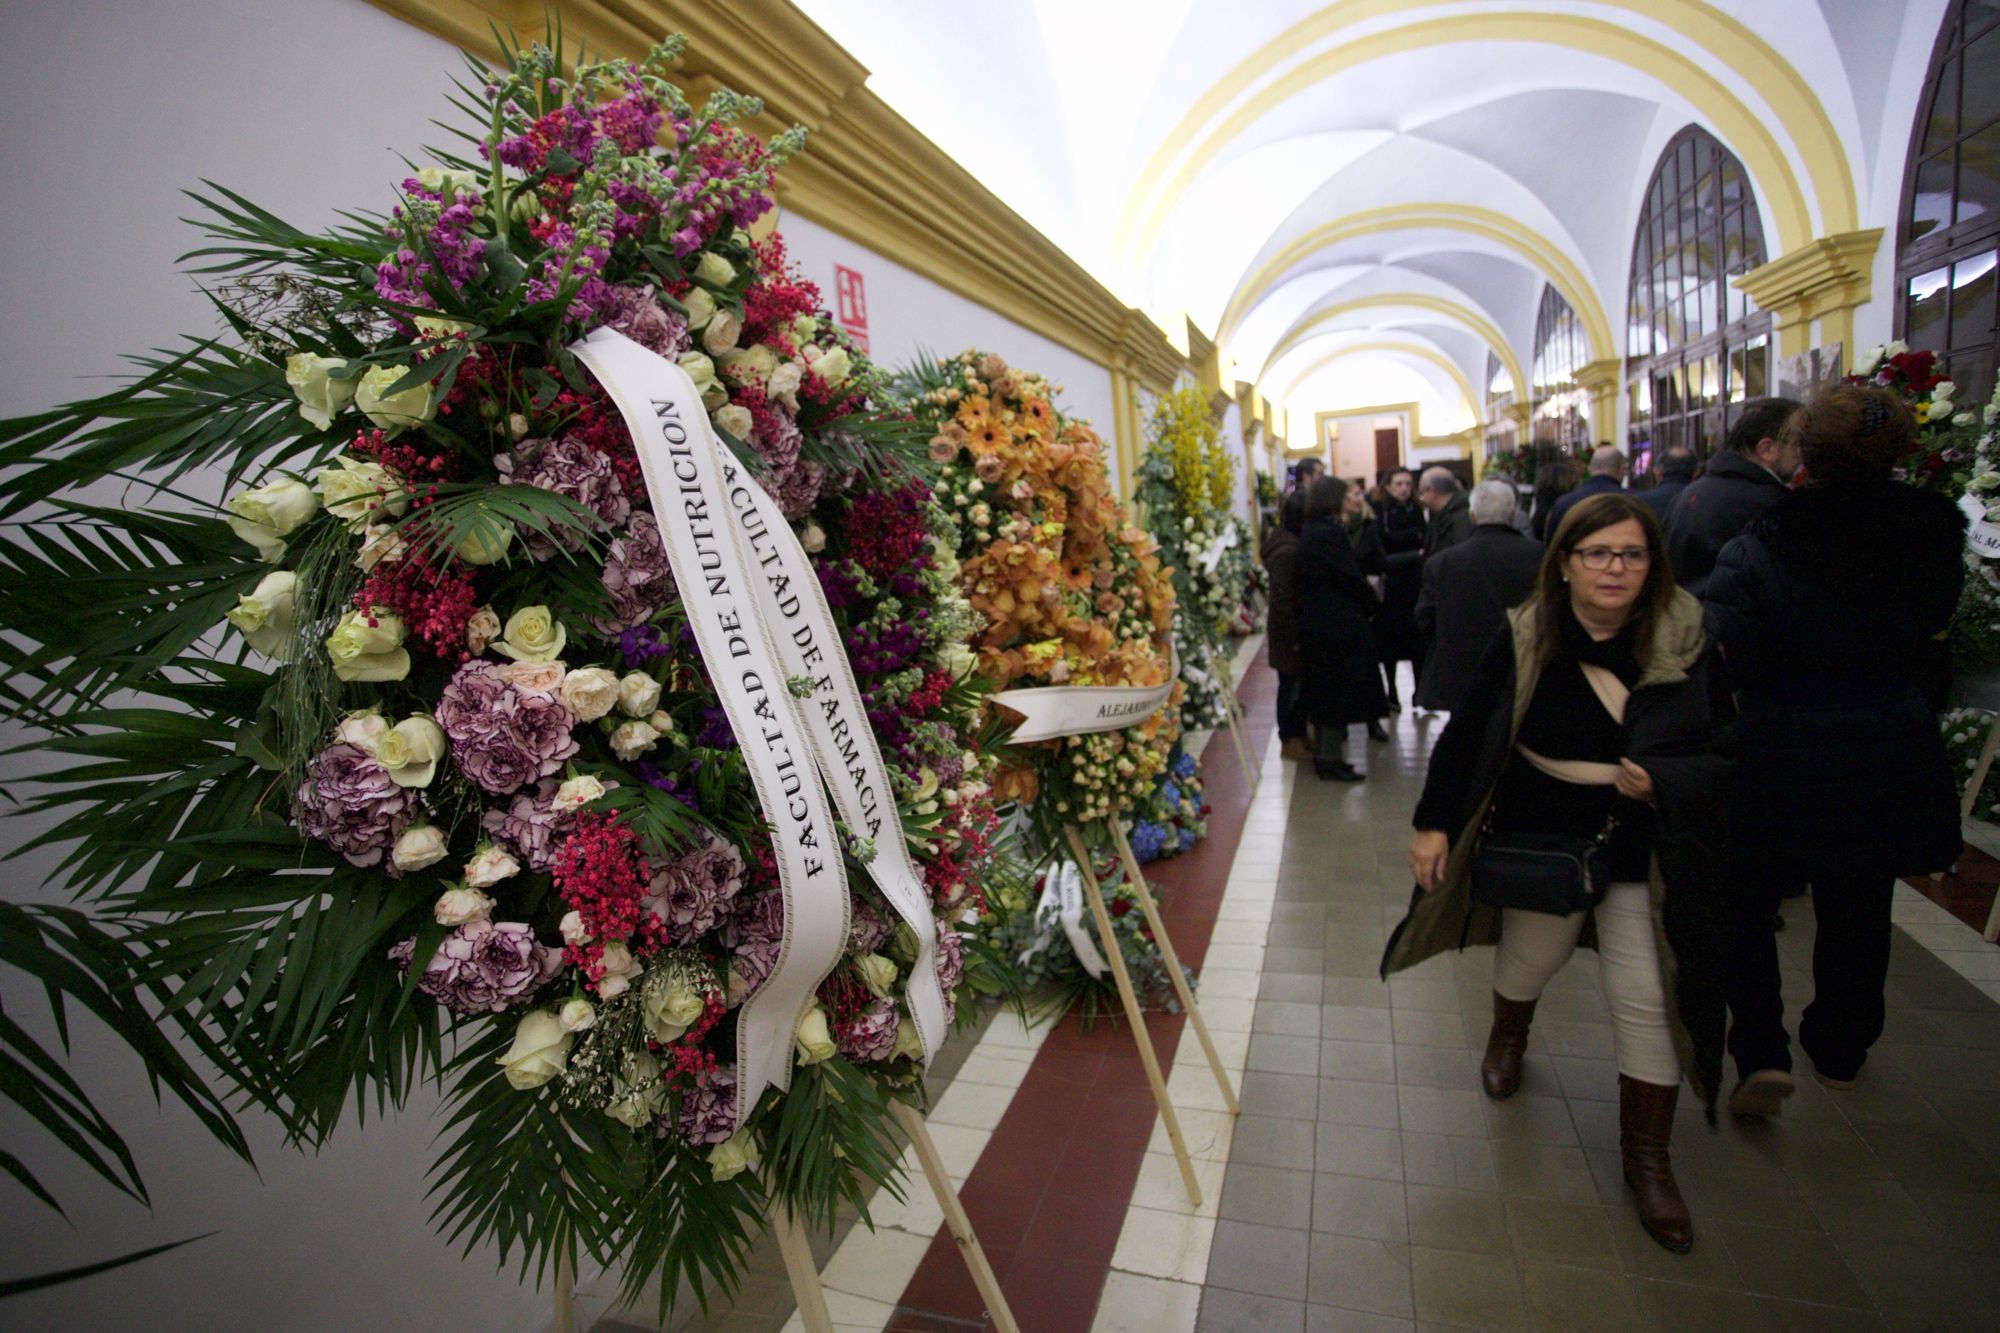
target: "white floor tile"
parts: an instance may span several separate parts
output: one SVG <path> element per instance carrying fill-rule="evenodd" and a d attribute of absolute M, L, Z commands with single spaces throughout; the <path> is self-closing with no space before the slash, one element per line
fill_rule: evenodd
<path fill-rule="evenodd" d="M 1249 969 L 1214 966 L 1212 960 L 1205 964 L 1199 975 L 1198 997 L 1255 999 L 1261 985 L 1261 972 Z"/>
<path fill-rule="evenodd" d="M 1254 1017 L 1255 1002 L 1248 999 L 1214 997 L 1201 1001 L 1203 1016 L 1211 1033 L 1236 1032 L 1246 1033 L 1251 1031 Z"/>
<path fill-rule="evenodd" d="M 1264 960 L 1264 947 L 1260 945 L 1234 944 L 1211 944 L 1206 953 L 1204 965 L 1210 967 L 1238 969 L 1261 973 Z"/>
<path fill-rule="evenodd" d="M 825 1294 L 830 1315 L 837 1333 L 881 1333 L 895 1313 L 893 1305 L 829 1289 Z M 785 1333 L 803 1333 L 804 1323 L 796 1311 L 784 1327 Z"/>
<path fill-rule="evenodd" d="M 1171 1152 L 1147 1152 L 1132 1197 L 1132 1207 L 1184 1214 L 1191 1213 L 1210 1218 L 1217 1214 L 1227 1162 L 1195 1156 L 1190 1145 L 1190 1156 L 1202 1197 L 1199 1205 L 1190 1208 L 1185 1185 L 1176 1156 Z"/>
<path fill-rule="evenodd" d="M 928 1119 L 932 1125 L 952 1125 L 990 1132 L 996 1127 L 1012 1099 L 1014 1090 L 987 1084 L 966 1083 L 954 1080 L 932 1111 Z"/>
<path fill-rule="evenodd" d="M 1169 1094 L 1177 1110 L 1186 1111 L 1190 1109 L 1226 1113 L 1228 1108 L 1212 1076 L 1205 1066 L 1176 1064 L 1171 1067 L 1167 1080 Z"/>
<path fill-rule="evenodd" d="M 1213 1111 L 1177 1105 L 1176 1112 L 1185 1142 L 1192 1156 L 1227 1164 L 1236 1118 L 1224 1111 Z M 1164 1121 L 1156 1116 L 1152 1136 L 1148 1144 L 1148 1153 L 1172 1153 L 1171 1145 L 1165 1130 Z"/>
<path fill-rule="evenodd" d="M 990 1130 L 933 1122 L 928 1126 L 931 1137 L 948 1174 L 957 1180 L 968 1177 L 992 1135 Z"/>
<path fill-rule="evenodd" d="M 894 1229 L 870 1231 L 865 1228 L 853 1228 L 825 1269 L 821 1280 L 828 1289 L 893 1304 L 898 1301 L 932 1242 L 930 1235 L 918 1236 Z"/>
<path fill-rule="evenodd" d="M 983 1047 L 974 1051 L 964 1062 L 954 1081 L 986 1084 L 1007 1088 L 1017 1088 L 1025 1077 L 1032 1058 L 1021 1052 L 989 1050 Z"/>
<path fill-rule="evenodd" d="M 1113 1270 L 1198 1284 L 1205 1280 L 1216 1219 L 1135 1207 L 1129 1211 L 1113 1257 Z"/>
<path fill-rule="evenodd" d="M 1263 928 L 1255 920 L 1227 920 L 1217 919 L 1210 935 L 1210 947 L 1221 944 L 1247 944 L 1261 946 L 1266 943 L 1267 930 Z"/>
<path fill-rule="evenodd" d="M 1107 1281 L 1091 1333 L 1193 1333 L 1198 1315 L 1202 1288 L 1197 1284 L 1113 1271 Z"/>

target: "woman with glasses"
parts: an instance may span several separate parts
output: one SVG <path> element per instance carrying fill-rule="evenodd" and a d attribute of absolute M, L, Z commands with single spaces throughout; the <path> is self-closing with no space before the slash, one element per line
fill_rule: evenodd
<path fill-rule="evenodd" d="M 1671 1173 L 1668 1148 L 1679 1083 L 1686 1076 L 1712 1109 L 1725 1014 L 1721 960 L 1729 935 L 1716 887 L 1731 699 L 1697 601 L 1674 586 L 1656 517 L 1630 495 L 1589 497 L 1569 510 L 1544 555 L 1534 594 L 1512 612 L 1436 746 L 1415 817 L 1410 859 L 1418 890 L 1383 959 L 1384 976 L 1468 943 L 1495 944 L 1492 1026 L 1481 1066 L 1482 1086 L 1497 1101 L 1520 1088 L 1528 1030 L 1543 988 L 1580 943 L 1598 950 L 1598 980 L 1609 1007 L 1618 1070 L 1622 1164 L 1645 1230 L 1670 1251 L 1692 1246 L 1691 1219 Z M 1522 850 L 1550 852 L 1519 874 Z"/>

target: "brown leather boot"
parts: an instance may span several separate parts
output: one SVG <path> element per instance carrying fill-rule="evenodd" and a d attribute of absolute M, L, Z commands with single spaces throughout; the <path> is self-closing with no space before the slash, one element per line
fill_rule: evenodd
<path fill-rule="evenodd" d="M 1495 992 L 1493 996 L 1494 1016 L 1481 1066 L 1482 1083 L 1488 1096 L 1496 1100 L 1504 1100 L 1518 1090 L 1522 1079 L 1522 1063 L 1531 1023 L 1538 1002 L 1533 1000 L 1523 1002 L 1510 1000 Z"/>
<path fill-rule="evenodd" d="M 1690 1212 L 1672 1176 L 1668 1148 L 1679 1087 L 1647 1083 L 1620 1075 L 1620 1142 L 1624 1178 L 1634 1193 L 1642 1226 L 1663 1247 L 1675 1253 L 1688 1253 L 1693 1242 Z"/>

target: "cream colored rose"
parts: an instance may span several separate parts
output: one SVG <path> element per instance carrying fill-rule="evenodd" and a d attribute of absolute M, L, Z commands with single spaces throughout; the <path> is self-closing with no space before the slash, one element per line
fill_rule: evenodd
<path fill-rule="evenodd" d="M 409 827 L 399 836 L 392 853 L 393 864 L 400 870 L 407 873 L 426 868 L 444 859 L 447 853 L 446 839 L 442 831 L 434 826 L 425 824 Z"/>
<path fill-rule="evenodd" d="M 891 1058 L 908 1058 L 921 1061 L 923 1054 L 922 1043 L 911 1021 L 906 1015 L 900 1019 Z"/>
<path fill-rule="evenodd" d="M 616 757 L 625 762 L 631 762 L 653 748 L 663 734 L 648 722 L 635 720 L 623 723 L 616 727 L 607 740 Z"/>
<path fill-rule="evenodd" d="M 567 642 L 567 631 L 544 604 L 519 608 L 507 619 L 500 642 L 494 645 L 496 651 L 518 662 L 551 662 L 559 658 Z"/>
<path fill-rule="evenodd" d="M 795 414 L 799 409 L 797 393 L 803 379 L 803 369 L 794 361 L 786 361 L 773 367 L 766 381 L 766 395 Z"/>
<path fill-rule="evenodd" d="M 253 546 L 266 561 L 277 561 L 285 551 L 285 538 L 312 518 L 318 506 L 312 489 L 298 478 L 284 477 L 263 486 L 240 492 L 224 503 L 226 522 L 236 536 Z"/>
<path fill-rule="evenodd" d="M 596 986 L 600 998 L 608 1001 L 622 995 L 639 975 L 642 968 L 624 943 L 612 942 L 604 945 L 601 957 L 603 976 Z"/>
<path fill-rule="evenodd" d="M 716 314 L 718 308 L 713 296 L 704 289 L 694 288 L 681 300 L 687 311 L 687 326 L 692 331 L 701 331 Z"/>
<path fill-rule="evenodd" d="M 743 329 L 743 319 L 731 310 L 723 309 L 718 311 L 708 323 L 702 335 L 702 347 L 712 356 L 718 356 L 735 348 Z"/>
<path fill-rule="evenodd" d="M 428 420 L 434 415 L 436 406 L 430 384 L 422 382 L 405 389 L 393 390 L 409 373 L 409 368 L 402 366 L 375 366 L 363 373 L 355 389 L 355 404 L 374 425 L 392 435 Z"/>
<path fill-rule="evenodd" d="M 286 381 L 298 399 L 300 415 L 318 430 L 328 430 L 334 417 L 354 400 L 356 388 L 353 380 L 334 380 L 330 373 L 346 365 L 345 359 L 304 352 L 291 354 L 286 361 Z"/>
<path fill-rule="evenodd" d="M 644 671 L 631 671 L 619 679 L 616 709 L 627 717 L 648 718 L 656 709 L 661 695 L 661 683 Z"/>
<path fill-rule="evenodd" d="M 852 374 L 851 358 L 845 348 L 835 347 L 825 352 L 812 363 L 812 370 L 831 388 L 840 388 Z"/>
<path fill-rule="evenodd" d="M 726 287 L 736 278 L 736 270 L 730 262 L 717 254 L 710 252 L 703 254 L 697 263 L 694 276 L 700 280 L 719 287 Z"/>
<path fill-rule="evenodd" d="M 537 694 L 554 695 L 559 689 L 567 668 L 560 661 L 552 662 L 512 662 L 499 668 L 500 677 L 520 689 Z"/>
<path fill-rule="evenodd" d="M 856 965 L 866 986 L 872 994 L 878 997 L 888 997 L 900 971 L 894 961 L 879 954 L 870 953 L 857 960 Z"/>
<path fill-rule="evenodd" d="M 681 355 L 677 360 L 678 365 L 694 383 L 699 392 L 716 381 L 716 364 L 711 358 L 700 352 L 690 351 Z"/>
<path fill-rule="evenodd" d="M 465 170 L 429 166 L 417 169 L 416 178 L 421 186 L 440 195 L 447 203 L 460 194 L 482 194 L 482 182 L 475 174 Z"/>
<path fill-rule="evenodd" d="M 492 514 L 481 514 L 468 528 L 453 549 L 453 553 L 467 564 L 484 567 L 500 562 L 511 547 L 515 534 L 514 525 Z"/>
<path fill-rule="evenodd" d="M 1858 354 L 1851 371 L 1855 376 L 1868 377 L 1875 373 L 1884 358 L 1884 348 L 1878 345 Z"/>
<path fill-rule="evenodd" d="M 380 464 L 343 454 L 314 475 L 314 487 L 328 511 L 348 523 L 353 531 L 363 532 L 372 520 L 387 516 L 401 516 L 408 507 L 408 496 L 401 484 Z"/>
<path fill-rule="evenodd" d="M 450 888 L 435 901 L 433 909 L 434 920 L 441 926 L 454 927 L 481 920 L 488 920 L 496 901 L 473 885 Z"/>
<path fill-rule="evenodd" d="M 761 1164 L 761 1151 L 752 1132 L 747 1127 L 736 1132 L 727 1140 L 711 1149 L 707 1159 L 711 1167 L 712 1178 L 718 1182 L 726 1181 Z"/>
<path fill-rule="evenodd" d="M 716 427 L 739 440 L 747 440 L 754 425 L 754 421 L 748 409 L 736 404 L 728 404 L 715 411 L 713 420 Z"/>
<path fill-rule="evenodd" d="M 354 610 L 343 615 L 324 643 L 337 677 L 344 681 L 375 682 L 399 681 L 407 677 L 411 663 L 409 653 L 402 646 L 405 635 L 404 623 L 385 607 L 375 607 L 366 612 Z"/>
<path fill-rule="evenodd" d="M 430 342 L 444 342 L 470 330 L 473 326 L 469 322 L 435 315 L 413 317 L 412 324 L 420 339 Z"/>
<path fill-rule="evenodd" d="M 642 999 L 642 1014 L 647 1033 L 653 1040 L 664 1043 L 677 1039 L 700 1017 L 705 1007 L 703 998 L 689 988 L 655 983 L 647 988 Z"/>
<path fill-rule="evenodd" d="M 613 1099 L 605 1108 L 608 1115 L 635 1130 L 649 1127 L 667 1108 L 667 1094 L 661 1075 L 664 1066 L 651 1052 L 642 1049 L 626 1053 L 619 1077 L 614 1080 Z"/>
<path fill-rule="evenodd" d="M 563 915 L 558 924 L 558 931 L 566 943 L 574 945 L 586 942 L 590 937 L 579 912 L 573 910 Z"/>
<path fill-rule="evenodd" d="M 799 1020 L 795 1033 L 795 1054 L 797 1064 L 804 1066 L 822 1062 L 835 1055 L 837 1047 L 831 1033 L 827 1013 L 819 1003 L 814 1002 Z"/>
<path fill-rule="evenodd" d="M 238 605 L 225 614 L 225 620 L 242 632 L 252 650 L 277 660 L 290 660 L 294 619 L 294 603 L 297 578 L 291 571 L 273 571 L 262 578 L 250 594 L 239 596 Z"/>
<path fill-rule="evenodd" d="M 764 383 L 779 366 L 779 358 L 773 349 L 761 343 L 748 348 L 738 349 L 719 358 L 720 373 L 737 383 Z"/>
<path fill-rule="evenodd" d="M 556 810 L 574 811 L 600 798 L 608 790 L 607 786 L 594 776 L 581 775 L 568 779 L 559 786 L 553 798 L 553 805 Z"/>
<path fill-rule="evenodd" d="M 1884 345 L 1883 350 L 1884 356 L 1891 358 L 1907 353 L 1909 349 L 1908 344 L 1901 340 L 1892 340 Z"/>
<path fill-rule="evenodd" d="M 586 1030 L 594 1025 L 596 1018 L 596 1011 L 589 1001 L 579 996 L 574 997 L 563 1004 L 558 1012 L 558 1019 L 565 1031 L 573 1033 Z"/>
<path fill-rule="evenodd" d="M 336 726 L 334 736 L 336 742 L 355 746 L 371 756 L 375 756 L 380 739 L 390 728 L 389 721 L 373 708 L 348 712 Z"/>
<path fill-rule="evenodd" d="M 594 721 L 610 712 L 620 699 L 621 689 L 618 675 L 607 668 L 594 667 L 572 670 L 564 677 L 560 690 L 561 701 L 583 722 Z"/>
<path fill-rule="evenodd" d="M 944 645 L 938 652 L 939 664 L 957 680 L 965 680 L 977 667 L 977 656 L 968 645 L 954 641 Z"/>
<path fill-rule="evenodd" d="M 478 655 L 501 633 L 502 625 L 497 613 L 489 605 L 478 609 L 467 621 L 467 651 Z"/>
<path fill-rule="evenodd" d="M 418 715 L 408 718 L 386 731 L 377 742 L 376 759 L 388 772 L 392 782 L 401 787 L 420 788 L 428 786 L 434 777 L 438 762 L 448 750 L 446 738 L 440 727 L 430 717 Z"/>
<path fill-rule="evenodd" d="M 520 872 L 520 863 L 503 848 L 491 843 L 482 843 L 476 850 L 475 855 L 464 867 L 465 882 L 471 888 L 477 890 L 493 887 Z"/>
<path fill-rule="evenodd" d="M 399 560 L 407 551 L 407 544 L 396 527 L 388 524 L 370 524 L 362 530 L 362 542 L 356 554 L 356 565 L 365 572 L 371 572 L 382 562 Z"/>
<path fill-rule="evenodd" d="M 514 1089 L 525 1091 L 542 1086 L 563 1072 L 569 1052 L 575 1039 L 572 1033 L 564 1031 L 556 1015 L 546 1010 L 538 1009 L 525 1014 L 517 1028 L 515 1037 L 509 1049 L 497 1062 L 503 1067 L 508 1082 Z"/>
<path fill-rule="evenodd" d="M 801 546 L 809 553 L 817 554 L 824 550 L 827 539 L 825 531 L 815 520 L 808 518 L 800 534 Z"/>

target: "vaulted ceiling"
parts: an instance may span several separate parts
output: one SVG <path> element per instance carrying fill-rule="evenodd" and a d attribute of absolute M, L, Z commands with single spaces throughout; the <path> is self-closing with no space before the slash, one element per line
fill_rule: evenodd
<path fill-rule="evenodd" d="M 1823 236 L 1887 222 L 1895 207 L 1910 118 L 1945 0 L 1529 0 L 1230 0 L 984 0 L 976 6 L 920 0 L 800 0 L 805 11 L 872 71 L 870 87 L 1126 300 L 1164 318 L 1183 312 L 1216 337 L 1237 371 L 1293 415 L 1389 401 L 1384 392 L 1420 392 L 1426 429 L 1446 433 L 1476 422 L 1490 351 L 1512 378 L 1530 363 L 1536 308 L 1548 283 L 1578 311 L 1594 358 L 1619 355 L 1633 227 L 1659 151 L 1686 124 L 1700 124 L 1724 142 L 1750 173 L 1773 257 Z"/>

